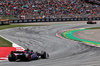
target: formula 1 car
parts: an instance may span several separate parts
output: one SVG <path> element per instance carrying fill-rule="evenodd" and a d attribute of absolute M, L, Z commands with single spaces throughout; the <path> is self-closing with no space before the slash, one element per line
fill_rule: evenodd
<path fill-rule="evenodd" d="M 49 58 L 49 54 L 44 51 L 41 51 L 41 53 L 36 52 L 38 51 L 34 52 L 32 51 L 34 50 L 27 50 L 29 51 L 26 50 L 24 51 L 11 51 L 11 52 L 8 56 L 8 60 L 11 61 L 24 61 L 37 60 L 40 58 L 43 59 Z"/>
<path fill-rule="evenodd" d="M 87 24 L 96 24 L 96 22 L 90 21 L 88 21 Z"/>

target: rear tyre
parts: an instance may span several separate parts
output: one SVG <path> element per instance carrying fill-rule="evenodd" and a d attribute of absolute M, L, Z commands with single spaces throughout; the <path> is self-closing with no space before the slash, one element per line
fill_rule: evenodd
<path fill-rule="evenodd" d="M 8 59 L 10 62 L 13 61 L 17 60 L 16 59 L 16 58 L 15 54 L 9 54 Z"/>

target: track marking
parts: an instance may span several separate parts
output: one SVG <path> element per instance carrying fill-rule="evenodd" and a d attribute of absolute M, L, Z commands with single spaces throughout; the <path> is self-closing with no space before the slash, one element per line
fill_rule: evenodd
<path fill-rule="evenodd" d="M 67 32 L 73 31 L 73 30 L 80 30 L 80 29 L 85 29 L 85 28 L 75 28 L 75 29 L 68 29 L 68 30 L 60 31 L 60 32 L 56 33 L 56 36 L 58 36 L 59 37 L 67 40 L 66 38 L 71 39 L 65 35 Z M 91 42 L 86 42 L 86 41 L 80 41 L 87 45 L 86 45 L 95 46 L 95 47 L 100 47 L 100 46 L 98 46 L 98 45 Z M 63 33 L 63 36 L 60 35 Z M 63 37 L 63 36 L 65 36 Z M 64 32 L 64 33 L 63 32 Z M 65 37 L 65 38 L 64 37 Z M 73 39 L 72 39 L 73 40 Z"/>

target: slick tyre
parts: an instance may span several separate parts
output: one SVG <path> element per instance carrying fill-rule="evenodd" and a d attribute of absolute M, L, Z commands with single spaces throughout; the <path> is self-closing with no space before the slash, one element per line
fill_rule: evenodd
<path fill-rule="evenodd" d="M 41 51 L 41 57 L 42 59 L 46 59 L 46 52 L 45 51 Z"/>
<path fill-rule="evenodd" d="M 49 58 L 49 54 L 46 54 L 46 58 Z"/>
<path fill-rule="evenodd" d="M 15 54 L 9 54 L 8 59 L 10 62 L 13 61 L 17 60 L 16 59 L 16 58 Z"/>

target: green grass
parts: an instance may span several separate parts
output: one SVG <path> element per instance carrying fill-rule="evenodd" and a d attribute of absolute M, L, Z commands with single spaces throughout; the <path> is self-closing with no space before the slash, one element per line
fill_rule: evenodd
<path fill-rule="evenodd" d="M 100 29 L 100 27 L 94 27 L 92 28 L 86 28 L 89 29 Z"/>
<path fill-rule="evenodd" d="M 4 16 L 0 18 L 3 19 L 7 19 L 11 20 L 14 19 L 18 19 L 18 18 L 11 16 Z"/>
<path fill-rule="evenodd" d="M 12 43 L 8 41 L 1 37 L 0 38 L 0 47 L 12 47 Z"/>
<path fill-rule="evenodd" d="M 46 26 L 44 25 L 22 25 L 13 24 L 9 25 L 4 25 L 0 26 L 0 30 L 11 28 L 21 27 L 34 26 Z M 0 47 L 12 47 L 12 43 L 5 39 L 1 37 L 0 38 Z"/>
<path fill-rule="evenodd" d="M 9 25 L 2 25 L 0 26 L 0 30 L 11 28 L 21 27 L 34 26 L 46 26 L 44 25 L 21 25 L 15 24 L 11 24 Z"/>

